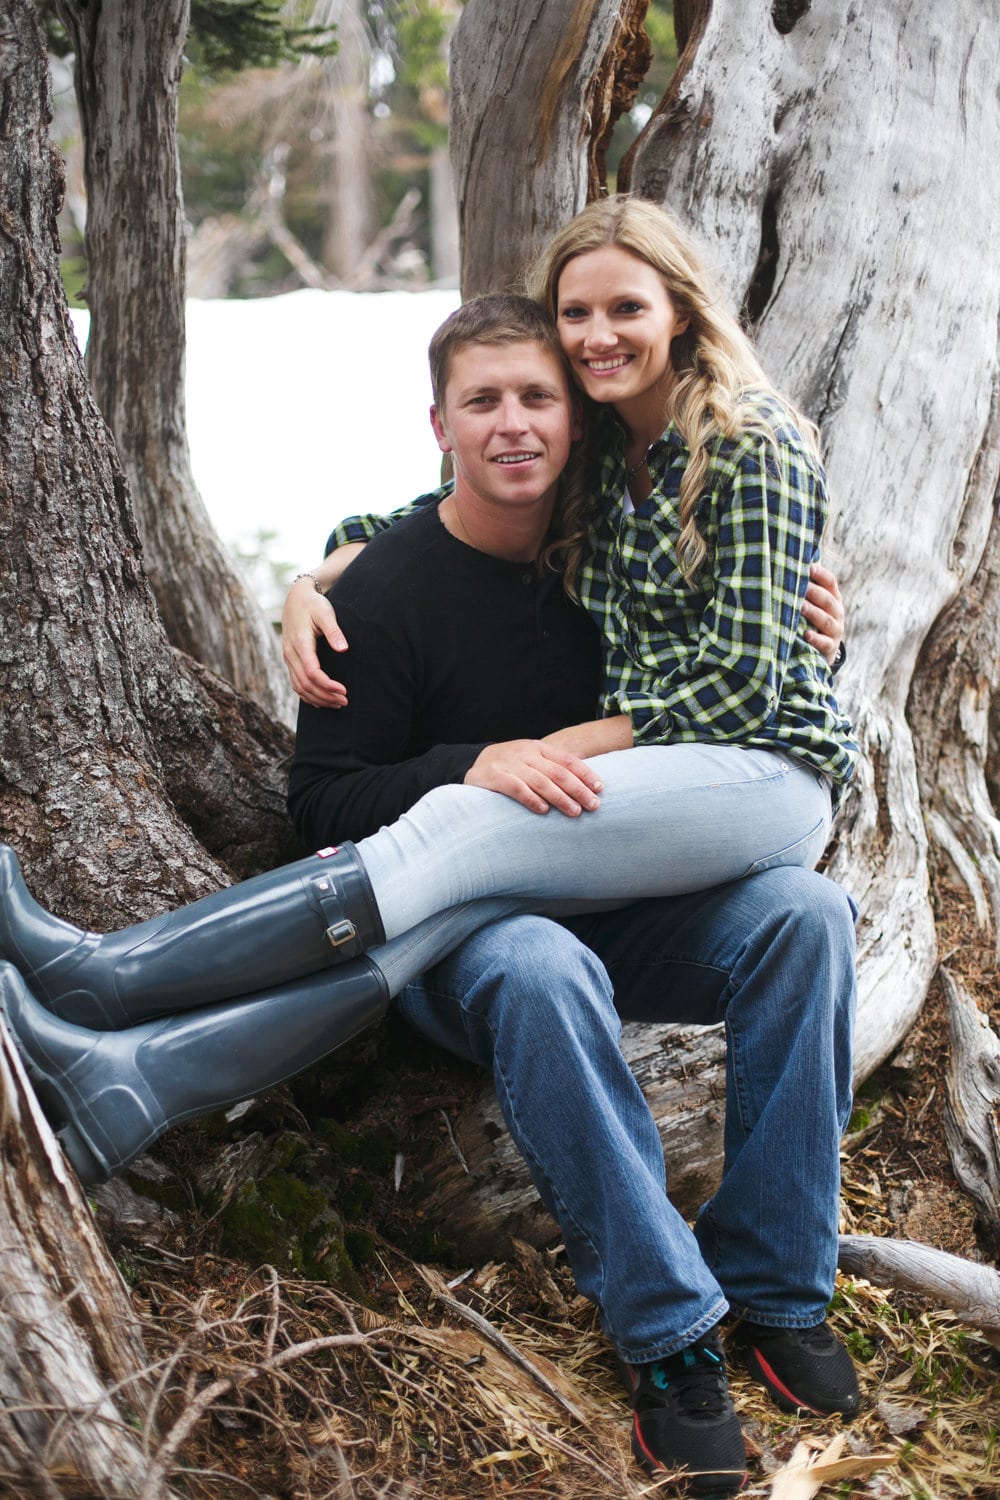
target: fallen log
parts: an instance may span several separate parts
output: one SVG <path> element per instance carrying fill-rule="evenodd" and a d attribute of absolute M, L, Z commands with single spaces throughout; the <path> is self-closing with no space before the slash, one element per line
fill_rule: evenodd
<path fill-rule="evenodd" d="M 880 1286 L 913 1292 L 935 1304 L 953 1311 L 962 1322 L 979 1329 L 990 1343 L 1000 1349 L 1000 1271 L 915 1241 L 847 1235 L 840 1237 L 839 1262 L 841 1270 Z"/>

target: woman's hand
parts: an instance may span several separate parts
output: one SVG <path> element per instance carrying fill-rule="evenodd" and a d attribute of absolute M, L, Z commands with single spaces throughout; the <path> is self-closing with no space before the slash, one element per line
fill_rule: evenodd
<path fill-rule="evenodd" d="M 347 651 L 348 643 L 338 625 L 335 611 L 327 598 L 316 590 L 315 581 L 328 590 L 362 550 L 365 543 L 353 543 L 337 549 L 309 574 L 301 575 L 289 588 L 282 614 L 282 651 L 293 689 L 306 703 L 316 707 L 346 707 L 347 697 L 345 687 L 324 673 L 319 663 L 316 647 L 317 638 L 323 636 L 335 652 Z"/>
<path fill-rule="evenodd" d="M 501 793 L 519 802 L 533 812 L 544 815 L 551 807 L 569 817 L 576 817 L 583 811 L 594 811 L 599 805 L 597 794 L 603 785 L 592 768 L 576 756 L 544 741 L 523 739 L 489 745 L 484 749 L 464 777 L 465 783 Z"/>
<path fill-rule="evenodd" d="M 836 577 L 832 572 L 817 562 L 810 568 L 810 580 L 801 612 L 810 626 L 805 632 L 806 638 L 824 657 L 829 666 L 833 668 L 846 626 L 844 607 Z"/>

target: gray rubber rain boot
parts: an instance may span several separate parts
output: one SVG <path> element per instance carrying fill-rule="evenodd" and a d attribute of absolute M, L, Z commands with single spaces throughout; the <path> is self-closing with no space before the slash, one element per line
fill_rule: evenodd
<path fill-rule="evenodd" d="M 384 933 L 365 870 L 352 844 L 346 843 L 209 895 L 183 908 L 104 936 L 81 930 L 51 915 L 30 896 L 13 849 L 0 844 L 0 956 L 18 967 L 36 997 L 61 1018 L 99 1030 L 120 1029 L 157 1016 L 248 995 L 351 959 L 384 942 Z"/>
<path fill-rule="evenodd" d="M 100 1183 L 120 1172 L 172 1126 L 266 1091 L 315 1063 L 386 1014 L 389 994 L 383 976 L 367 957 L 286 985 L 271 992 L 176 1015 L 113 1033 L 88 1030 L 55 1017 L 33 997 L 20 973 L 10 964 L 0 963 L 0 1009 L 42 1106 L 81 1182 Z"/>

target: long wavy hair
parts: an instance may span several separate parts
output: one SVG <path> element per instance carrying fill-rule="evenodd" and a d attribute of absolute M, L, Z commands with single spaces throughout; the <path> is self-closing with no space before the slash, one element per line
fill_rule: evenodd
<path fill-rule="evenodd" d="M 797 427 L 808 450 L 819 456 L 819 429 L 774 389 L 762 370 L 755 351 L 703 264 L 690 236 L 669 212 L 647 201 L 622 195 L 592 202 L 555 235 L 529 272 L 527 291 L 557 323 L 559 279 L 566 265 L 575 257 L 611 245 L 620 246 L 658 271 L 679 317 L 688 317 L 687 329 L 672 341 L 670 355 L 675 377 L 668 396 L 663 425 L 673 420 L 691 455 L 680 484 L 678 563 L 689 584 L 694 581 L 708 550 L 698 527 L 696 509 L 704 484 L 712 447 L 721 438 L 736 439 L 750 430 L 773 442 L 775 434 L 758 397 L 772 397 Z M 592 442 L 583 461 L 590 479 L 578 507 L 563 509 L 563 560 L 571 590 L 586 544 L 590 506 L 594 503 L 598 454 Z M 598 403 L 586 402 L 585 430 L 592 433 Z"/>

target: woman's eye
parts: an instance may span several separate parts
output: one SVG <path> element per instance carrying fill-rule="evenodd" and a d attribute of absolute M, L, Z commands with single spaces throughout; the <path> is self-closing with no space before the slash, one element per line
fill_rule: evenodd
<path fill-rule="evenodd" d="M 578 307 L 566 307 L 560 311 L 560 317 L 572 320 L 579 319 L 585 315 L 585 309 Z"/>
<path fill-rule="evenodd" d="M 619 305 L 618 311 L 625 314 L 632 314 L 642 311 L 642 305 L 634 301 L 625 301 Z"/>

